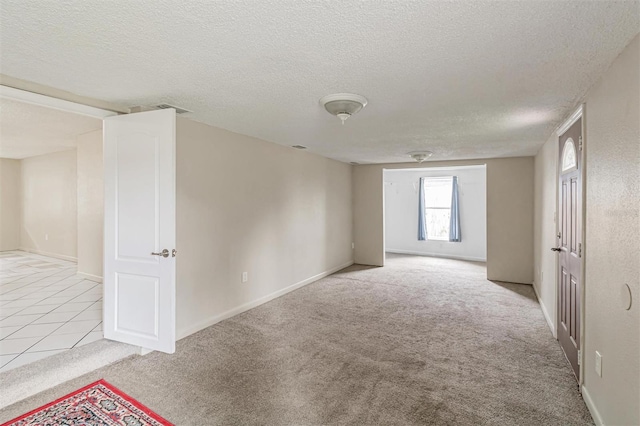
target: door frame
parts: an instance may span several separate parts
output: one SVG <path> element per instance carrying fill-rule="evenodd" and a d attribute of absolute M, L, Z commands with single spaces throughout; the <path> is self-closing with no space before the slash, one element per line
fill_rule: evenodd
<path fill-rule="evenodd" d="M 103 120 L 108 117 L 120 115 L 121 113 L 110 110 L 103 109 L 62 99 L 34 92 L 0 84 L 0 99 L 5 99 L 34 105 L 42 107 L 61 111 L 86 116 Z M 104 271 L 100 279 L 104 282 Z"/>
<path fill-rule="evenodd" d="M 120 114 L 114 111 L 98 108 L 57 98 L 4 85 L 0 85 L 0 98 L 22 102 L 53 109 L 100 119 L 101 120 L 107 117 L 118 115 Z"/>
<path fill-rule="evenodd" d="M 102 120 L 108 117 L 120 115 L 121 113 L 74 102 L 42 94 L 16 88 L 0 84 L 0 99 L 4 99 L 26 103 L 42 107 L 95 118 Z M 104 283 L 104 269 L 101 278 Z"/>
<path fill-rule="evenodd" d="M 556 159 L 560 158 L 559 146 L 560 136 L 566 132 L 577 120 L 582 119 L 581 127 L 582 143 L 582 147 L 579 151 L 581 166 L 581 177 L 582 181 L 581 190 L 581 219 L 582 223 L 581 236 L 582 246 L 580 292 L 580 362 L 578 384 L 581 391 L 584 380 L 585 355 L 586 305 L 586 263 L 587 259 L 586 228 L 586 188 L 587 184 L 586 165 L 586 149 L 587 145 L 586 124 L 586 104 L 582 103 L 577 108 L 563 123 L 556 131 L 555 154 Z M 555 293 L 554 291 L 555 303 L 554 305 L 555 337 L 557 341 L 559 323 L 558 318 L 558 306 L 559 300 L 558 296 L 559 288 L 559 257 L 554 255 L 555 261 Z M 558 183 L 560 176 L 559 168 L 560 168 L 559 160 L 557 160 L 555 171 L 555 186 L 556 190 L 555 203 L 555 234 L 557 235 L 560 229 L 559 200 L 559 187 Z"/>

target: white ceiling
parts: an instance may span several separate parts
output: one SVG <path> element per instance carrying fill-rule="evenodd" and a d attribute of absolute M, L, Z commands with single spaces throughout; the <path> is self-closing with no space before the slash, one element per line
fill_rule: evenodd
<path fill-rule="evenodd" d="M 0 73 L 103 100 L 132 105 L 154 105 L 165 101 L 193 111 L 189 118 L 281 144 L 308 146 L 310 151 L 343 161 L 374 162 L 409 162 L 406 152 L 425 149 L 435 152 L 430 160 L 458 159 L 532 155 L 640 29 L 639 1 L 468 1 L 346 0 L 333 2 L 310 0 L 218 0 L 214 1 L 154 0 L 69 0 L 63 1 L 3 0 L 0 6 L 2 37 Z M 322 96 L 337 92 L 354 92 L 368 97 L 369 106 L 341 126 L 339 120 L 328 115 L 317 102 Z"/>
<path fill-rule="evenodd" d="M 0 98 L 0 158 L 20 159 L 65 150 L 74 149 L 77 145 L 75 136 L 102 128 L 102 120 L 25 103 Z"/>

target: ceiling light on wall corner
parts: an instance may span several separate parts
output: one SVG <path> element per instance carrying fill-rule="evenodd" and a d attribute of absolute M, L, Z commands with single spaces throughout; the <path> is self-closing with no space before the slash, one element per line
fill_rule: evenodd
<path fill-rule="evenodd" d="M 368 102 L 366 98 L 360 95 L 345 93 L 338 93 L 325 96 L 320 99 L 320 104 L 331 114 L 341 119 L 343 125 L 347 119 L 358 112 L 366 106 Z"/>
<path fill-rule="evenodd" d="M 419 163 L 421 163 L 433 155 L 434 154 L 430 151 L 416 151 L 412 152 L 407 153 L 411 158 Z"/>

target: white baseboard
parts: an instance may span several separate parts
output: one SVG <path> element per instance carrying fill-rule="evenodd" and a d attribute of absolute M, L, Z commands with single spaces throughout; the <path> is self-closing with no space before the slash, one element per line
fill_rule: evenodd
<path fill-rule="evenodd" d="M 547 309 L 542 300 L 538 292 L 535 281 L 532 286 L 537 299 L 541 308 L 541 310 L 546 321 L 552 333 L 553 337 L 557 339 L 557 331 L 555 325 L 556 324 L 552 321 Z"/>
<path fill-rule="evenodd" d="M 77 272 L 76 274 L 81 277 L 88 280 L 93 281 L 100 283 L 104 282 L 103 281 L 103 278 L 100 276 L 95 275 L 81 272 Z"/>
<path fill-rule="evenodd" d="M 393 249 L 385 249 L 385 251 L 389 253 L 402 254 L 414 255 L 430 257 L 448 258 L 452 259 L 469 261 L 482 262 L 486 262 L 486 258 L 482 258 L 467 256 L 451 255 L 447 254 L 435 253 L 426 253 L 422 252 L 412 251 Z"/>
<path fill-rule="evenodd" d="M 247 311 L 304 286 L 314 282 L 354 264 L 355 262 L 351 261 L 321 273 L 262 297 L 229 310 L 221 314 L 213 316 L 203 321 L 177 331 L 177 341 L 206 328 L 224 320 Z"/>
<path fill-rule="evenodd" d="M 75 257 L 47 252 L 39 250 L 27 248 L 19 248 L 18 250 L 26 252 L 40 255 L 54 258 L 64 260 L 75 262 L 77 263 L 77 257 Z"/>
<path fill-rule="evenodd" d="M 582 389 L 582 395 L 586 405 L 590 412 L 594 421 L 597 426 L 605 426 L 601 416 L 596 407 L 586 387 L 583 384 Z"/>

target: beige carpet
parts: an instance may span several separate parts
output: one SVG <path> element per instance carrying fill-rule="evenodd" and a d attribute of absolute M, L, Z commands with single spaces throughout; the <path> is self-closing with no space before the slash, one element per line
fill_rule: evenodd
<path fill-rule="evenodd" d="M 593 424 L 568 365 L 547 326 L 530 286 L 488 282 L 483 264 L 422 257 L 389 255 L 386 268 L 354 266 L 180 341 L 174 356 L 157 353 L 126 359 L 8 407 L 0 415 L 0 423 L 102 377 L 177 425 L 310 425 L 333 424 L 375 425 L 447 424 L 542 425 L 578 425 Z"/>

